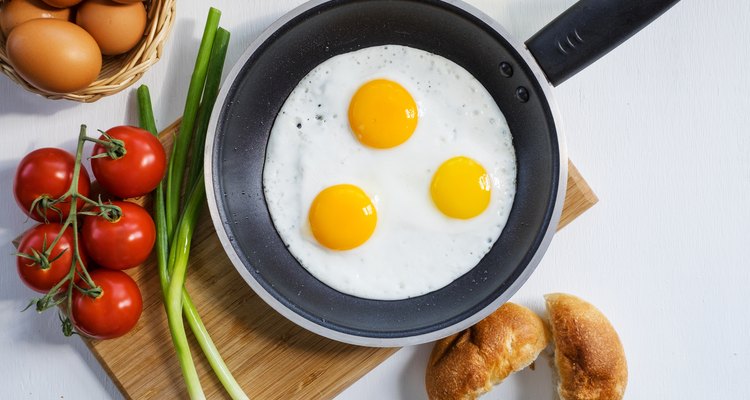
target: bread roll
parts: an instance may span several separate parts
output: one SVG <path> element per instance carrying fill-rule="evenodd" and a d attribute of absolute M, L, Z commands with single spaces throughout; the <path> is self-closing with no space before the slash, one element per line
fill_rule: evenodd
<path fill-rule="evenodd" d="M 562 400 L 607 400 L 622 399 L 627 383 L 627 365 L 623 348 L 617 333 L 604 315 L 592 305 L 574 296 L 566 294 L 549 294 L 545 296 L 555 347 L 555 363 L 559 377 L 558 394 Z"/>
<path fill-rule="evenodd" d="M 493 385 L 499 383 L 509 375 L 524 368 L 533 362 L 549 342 L 549 333 L 543 321 L 532 311 L 524 307 L 511 303 L 506 303 L 492 314 L 469 329 L 440 340 L 435 345 L 431 354 L 426 373 L 426 386 L 428 395 L 431 400 L 473 399 L 491 389 Z"/>

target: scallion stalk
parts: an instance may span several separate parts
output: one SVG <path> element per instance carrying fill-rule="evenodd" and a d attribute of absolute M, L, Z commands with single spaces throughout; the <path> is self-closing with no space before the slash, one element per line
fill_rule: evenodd
<path fill-rule="evenodd" d="M 212 47 L 208 67 L 208 71 L 195 129 L 192 146 L 192 165 L 189 171 L 188 182 L 190 187 L 202 191 L 205 198 L 205 188 L 203 180 L 203 150 L 209 121 L 220 87 L 222 74 L 230 37 L 230 33 L 222 28 L 218 28 Z M 183 287 L 183 312 L 205 356 L 221 383 L 232 399 L 236 400 L 249 399 L 228 368 L 205 328 L 186 290 Z M 201 211 L 195 212 L 193 224 L 197 223 Z"/>
<path fill-rule="evenodd" d="M 166 285 L 165 278 L 168 278 L 167 266 L 168 258 L 168 233 L 166 227 L 166 221 L 163 183 L 163 179 L 154 191 L 153 200 L 155 223 L 157 227 L 157 239 L 156 243 L 157 255 L 157 263 L 159 267 L 160 277 L 163 292 L 166 293 Z M 141 85 L 137 91 L 137 96 L 139 108 L 139 118 L 140 126 L 148 131 L 158 138 L 158 132 L 154 118 L 153 111 L 149 89 L 146 85 Z"/>
<path fill-rule="evenodd" d="M 157 256 L 161 286 L 164 294 L 170 329 L 181 364 L 191 398 L 202 398 L 203 394 L 195 370 L 184 333 L 184 326 L 179 316 L 180 307 L 203 352 L 216 375 L 232 399 L 249 399 L 229 370 L 212 340 L 195 307 L 184 285 L 191 239 L 200 214 L 200 205 L 205 201 L 205 190 L 202 171 L 203 147 L 209 119 L 218 92 L 230 34 L 220 27 L 215 35 L 210 55 L 203 97 L 198 113 L 195 135 L 192 140 L 193 164 L 188 176 L 190 190 L 185 209 L 181 216 L 170 248 L 169 244 L 168 211 L 170 204 L 165 204 L 163 183 L 158 186 L 154 194 L 154 209 L 157 228 Z M 138 95 L 141 126 L 156 135 L 157 131 L 153 115 L 149 91 L 145 85 L 138 88 Z"/>
<path fill-rule="evenodd" d="M 166 225 L 166 220 L 163 187 L 163 182 L 159 183 L 153 194 L 154 211 L 157 234 L 156 246 L 157 250 L 157 261 L 161 285 L 164 296 L 168 322 L 172 339 L 191 399 L 205 398 L 190 351 L 182 320 L 180 311 L 175 312 L 170 308 L 167 296 L 169 283 L 168 262 L 169 258 L 168 233 Z M 158 135 L 153 116 L 150 95 L 147 87 L 143 84 L 138 90 L 138 96 L 140 115 L 140 126 L 154 134 Z"/>
<path fill-rule="evenodd" d="M 221 12 L 214 8 L 210 8 L 188 90 L 187 98 L 178 135 L 175 140 L 167 171 L 166 198 L 166 217 L 167 229 L 170 237 L 174 232 L 179 214 L 181 191 L 187 159 L 188 152 L 201 99 L 206 79 L 211 49 L 218 28 Z"/>
<path fill-rule="evenodd" d="M 185 332 L 184 323 L 182 318 L 183 300 L 183 290 L 186 274 L 191 242 L 197 219 L 197 214 L 205 200 L 205 188 L 194 187 L 190 193 L 176 230 L 170 247 L 168 265 L 172 271 L 166 295 L 166 302 L 168 322 L 176 350 L 180 358 L 180 363 L 188 388 L 191 399 L 205 399 L 191 355 Z M 182 358 L 187 358 L 190 362 L 185 362 Z"/>
<path fill-rule="evenodd" d="M 201 165 L 198 161 L 203 159 L 205 139 L 211 114 L 219 91 L 223 69 L 230 37 L 230 33 L 223 28 L 219 28 L 214 39 L 208 66 L 208 71 L 202 100 L 199 111 L 195 128 L 195 133 L 192 156 L 193 164 L 189 172 L 188 182 L 189 188 L 197 181 L 198 175 L 203 173 L 202 167 L 195 168 Z"/>

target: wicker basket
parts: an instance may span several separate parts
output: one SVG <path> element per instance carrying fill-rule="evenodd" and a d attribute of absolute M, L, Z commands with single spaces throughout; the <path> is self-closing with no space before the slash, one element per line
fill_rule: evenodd
<path fill-rule="evenodd" d="M 163 47 L 173 24 L 175 17 L 176 0 L 151 0 L 145 2 L 147 9 L 148 20 L 144 36 L 137 46 L 127 53 L 116 56 L 104 56 L 102 67 L 99 77 L 88 87 L 75 93 L 57 94 L 43 91 L 32 86 L 20 77 L 9 63 L 5 51 L 5 39 L 0 34 L 0 70 L 11 79 L 27 90 L 41 95 L 50 99 L 67 99 L 82 102 L 94 102 L 102 97 L 118 93 L 138 81 L 148 68 L 160 59 Z"/>

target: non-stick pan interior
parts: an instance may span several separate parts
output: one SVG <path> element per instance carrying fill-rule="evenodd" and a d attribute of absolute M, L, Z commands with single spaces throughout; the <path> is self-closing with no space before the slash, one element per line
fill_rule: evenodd
<path fill-rule="evenodd" d="M 560 163 L 557 136 L 550 108 L 531 70 L 511 45 L 497 32 L 481 20 L 456 6 L 436 1 L 371 1 L 331 1 L 301 14 L 284 25 L 268 38 L 246 62 L 232 83 L 217 122 L 212 162 L 215 196 L 221 221 L 232 246 L 249 273 L 270 294 L 292 311 L 321 326 L 347 334 L 375 338 L 396 338 L 421 335 L 454 325 L 482 310 L 499 297 L 520 277 L 538 248 L 550 222 L 558 185 Z M 311 69 L 332 56 L 366 47 L 385 44 L 407 45 L 441 55 L 459 64 L 475 76 L 491 93 L 509 122 L 518 161 L 517 194 L 507 225 L 496 245 L 474 269 L 445 288 L 420 297 L 397 301 L 373 301 L 349 296 L 333 290 L 312 277 L 291 255 L 274 229 L 263 195 L 262 176 L 267 139 L 277 113 L 290 92 Z M 499 67 L 505 61 L 514 69 L 511 76 Z M 528 91 L 528 101 L 520 101 L 519 87 Z"/>

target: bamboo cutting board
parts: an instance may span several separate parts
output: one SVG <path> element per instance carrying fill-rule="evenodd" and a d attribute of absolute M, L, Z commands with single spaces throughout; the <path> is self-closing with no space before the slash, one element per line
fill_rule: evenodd
<path fill-rule="evenodd" d="M 291 323 L 264 303 L 247 285 L 226 256 L 213 228 L 208 211 L 204 208 L 202 217 L 194 236 L 186 285 L 208 330 L 229 367 L 251 399 L 328 399 L 333 397 L 398 350 L 361 347 L 338 343 L 309 332 Z M 143 297 L 143 313 L 137 326 L 129 334 L 114 340 L 100 341 L 83 339 L 127 399 L 179 399 L 187 397 L 178 362 L 175 356 L 167 326 L 155 260 L 152 260 L 129 272 L 138 283 Z M 568 189 L 560 229 L 596 203 L 597 198 L 573 165 L 569 164 Z M 193 354 L 205 393 L 211 399 L 227 398 L 195 341 L 189 333 Z M 171 150 L 171 142 L 179 127 L 177 122 L 165 130 L 161 136 L 166 148 Z"/>

